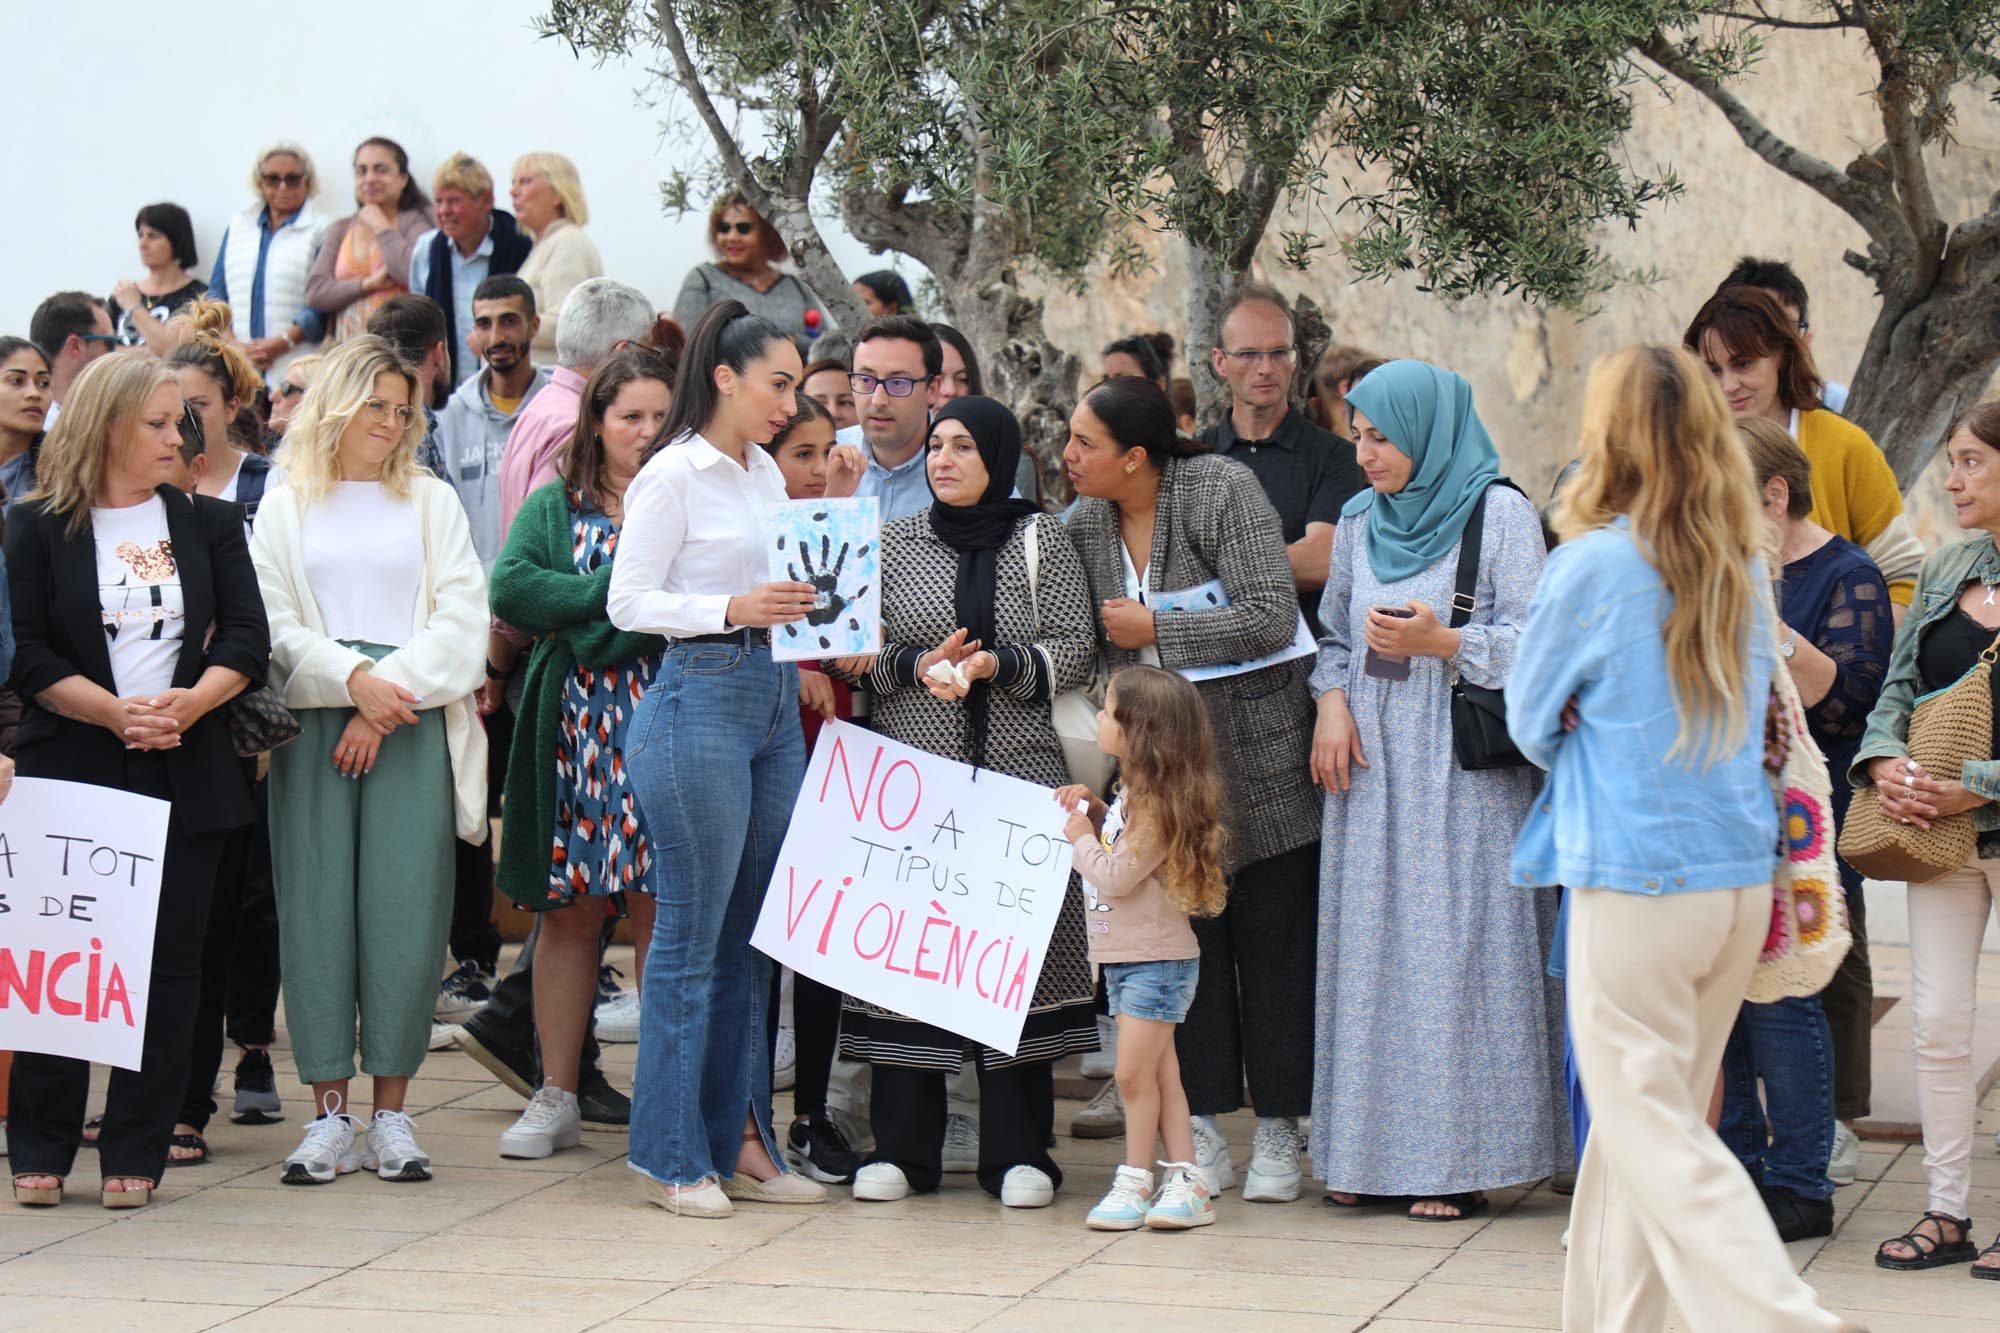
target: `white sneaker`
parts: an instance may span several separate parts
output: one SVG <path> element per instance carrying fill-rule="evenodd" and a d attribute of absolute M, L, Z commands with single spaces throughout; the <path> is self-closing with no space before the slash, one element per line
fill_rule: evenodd
<path fill-rule="evenodd" d="M 1827 1168 L 1827 1176 L 1836 1187 L 1856 1184 L 1860 1162 L 1861 1150 L 1859 1138 L 1847 1123 L 1837 1121 L 1833 1149 Z"/>
<path fill-rule="evenodd" d="M 875 1201 L 896 1201 L 906 1198 L 910 1192 L 909 1182 L 901 1169 L 890 1162 L 877 1162 L 863 1165 L 854 1176 L 852 1186 L 853 1197 L 858 1200 Z"/>
<path fill-rule="evenodd" d="M 427 1046 L 428 1051 L 441 1051 L 453 1048 L 455 1035 L 462 1029 L 460 1024 L 433 1021 Z"/>
<path fill-rule="evenodd" d="M 415 1141 L 413 1123 L 405 1112 L 378 1109 L 374 1115 L 368 1134 L 369 1146 L 362 1159 L 362 1167 L 376 1171 L 380 1179 L 395 1182 L 420 1182 L 432 1179 L 431 1161 Z"/>
<path fill-rule="evenodd" d="M 1098 1139 L 1122 1136 L 1126 1129 L 1125 1110 L 1116 1080 L 1107 1080 L 1087 1105 L 1073 1117 L 1068 1131 L 1073 1138 Z"/>
<path fill-rule="evenodd" d="M 790 1026 L 781 1026 L 777 1033 L 773 1066 L 773 1091 L 789 1091 L 795 1086 L 797 1053 L 795 1030 Z"/>
<path fill-rule="evenodd" d="M 538 1091 L 515 1122 L 500 1138 L 499 1151 L 502 1158 L 540 1159 L 550 1157 L 556 1150 L 580 1146 L 581 1116 L 576 1095 L 553 1085 L 546 1085 Z"/>
<path fill-rule="evenodd" d="M 639 1040 L 640 1010 L 639 996 L 635 990 L 625 989 L 613 997 L 597 1004 L 594 1013 L 596 1035 L 600 1043 L 619 1044 L 635 1043 Z"/>
<path fill-rule="evenodd" d="M 1151 1171 L 1120 1164 L 1106 1194 L 1087 1216 L 1086 1223 L 1091 1230 L 1128 1231 L 1142 1229 L 1153 1194 L 1153 1179 Z"/>
<path fill-rule="evenodd" d="M 1147 1230 L 1183 1230 L 1213 1224 L 1216 1219 L 1213 1195 L 1199 1169 L 1190 1163 L 1161 1163 L 1165 1175 L 1159 1194 L 1147 1213 L 1145 1223 Z"/>
<path fill-rule="evenodd" d="M 948 1115 L 943 1143 L 941 1169 L 947 1173 L 964 1173 L 977 1171 L 979 1162 L 979 1132 L 977 1122 L 968 1115 L 954 1113 Z"/>
<path fill-rule="evenodd" d="M 1252 1154 L 1243 1184 L 1243 1198 L 1247 1201 L 1270 1202 L 1289 1202 L 1299 1198 L 1301 1187 L 1300 1152 L 1301 1142 L 1298 1128 L 1293 1121 L 1281 1118 L 1260 1120 L 1254 1136 Z"/>
<path fill-rule="evenodd" d="M 1220 1133 L 1209 1129 L 1200 1117 L 1191 1117 L 1192 1134 L 1195 1148 L 1196 1168 L 1202 1175 L 1212 1197 L 1235 1187 L 1237 1181 L 1227 1142 Z"/>
<path fill-rule="evenodd" d="M 1054 1200 L 1055 1188 L 1052 1179 L 1040 1169 L 1029 1166 L 1015 1166 L 1007 1171 L 1003 1178 L 1000 1200 L 1003 1206 L 1014 1208 L 1033 1208 L 1049 1206 Z"/>
<path fill-rule="evenodd" d="M 1115 1019 L 1100 1014 L 1096 1019 L 1099 1050 L 1081 1056 L 1080 1071 L 1083 1077 L 1095 1079 L 1110 1079 L 1115 1073 L 1117 1034 Z"/>
<path fill-rule="evenodd" d="M 492 989 L 497 983 L 497 976 L 474 962 L 462 962 L 442 981 L 434 1008 L 434 1019 L 461 1023 L 482 1008 L 491 999 Z"/>
<path fill-rule="evenodd" d="M 358 1141 L 362 1131 L 352 1116 L 341 1111 L 322 1116 L 307 1122 L 301 1144 L 282 1164 L 281 1182 L 287 1184 L 308 1185 L 329 1183 L 339 1175 L 357 1171 L 362 1164 Z"/>

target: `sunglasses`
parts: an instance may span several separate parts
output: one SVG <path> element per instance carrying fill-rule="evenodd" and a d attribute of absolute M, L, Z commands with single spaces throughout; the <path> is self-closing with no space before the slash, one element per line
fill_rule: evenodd
<path fill-rule="evenodd" d="M 271 188 L 297 188 L 305 182 L 305 176 L 301 173 L 276 173 L 266 172 L 259 177 L 264 185 Z"/>
<path fill-rule="evenodd" d="M 287 381 L 280 386 L 277 392 L 279 398 L 288 400 L 292 398 L 302 396 L 306 390 L 302 387 Z"/>
<path fill-rule="evenodd" d="M 715 230 L 717 235 L 725 235 L 733 233 L 742 236 L 751 236 L 757 229 L 757 224 L 750 222 L 733 222 L 723 221 L 717 223 Z"/>

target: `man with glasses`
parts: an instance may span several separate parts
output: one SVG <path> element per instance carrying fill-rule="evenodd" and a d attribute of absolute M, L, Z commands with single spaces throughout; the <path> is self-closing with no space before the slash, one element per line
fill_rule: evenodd
<path fill-rule="evenodd" d="M 52 295 L 38 306 L 30 321 L 29 337 L 47 356 L 51 369 L 49 393 L 50 403 L 44 422 L 44 430 L 53 429 L 69 386 L 89 363 L 119 346 L 103 301 L 84 292 L 71 290 Z"/>
<path fill-rule="evenodd" d="M 849 379 L 859 423 L 837 433 L 837 448 L 829 481 L 829 494 L 853 494 L 878 498 L 883 523 L 927 508 L 933 501 L 923 465 L 930 418 L 939 401 L 943 357 L 942 342 L 928 323 L 908 315 L 872 319 L 857 335 Z"/>
<path fill-rule="evenodd" d="M 1351 443 L 1311 422 L 1290 400 L 1297 360 L 1294 323 L 1281 295 L 1266 285 L 1244 282 L 1233 291 L 1221 310 L 1221 345 L 1212 349 L 1212 365 L 1231 390 L 1231 411 L 1201 437 L 1210 449 L 1245 464 L 1257 477 L 1280 519 L 1302 611 L 1315 636 L 1322 632 L 1316 608 L 1329 571 L 1333 537 L 1342 504 L 1366 484 Z"/>

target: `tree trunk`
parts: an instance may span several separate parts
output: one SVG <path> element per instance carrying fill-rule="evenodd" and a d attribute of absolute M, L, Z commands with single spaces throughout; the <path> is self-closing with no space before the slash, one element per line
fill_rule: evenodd
<path fill-rule="evenodd" d="M 1951 421 L 1980 398 L 2000 361 L 2000 283 L 2000 263 L 1992 263 L 1977 279 L 1949 292 L 1937 291 L 1914 303 L 1887 298 L 1876 321 L 1851 388 L 1851 398 L 1846 414 L 1882 447 L 1902 489 L 1909 490 L 1941 446 Z"/>
<path fill-rule="evenodd" d="M 784 197 L 773 192 L 767 193 L 759 209 L 784 239 L 805 283 L 826 308 L 841 331 L 850 339 L 868 319 L 867 312 L 827 247 L 804 200 Z"/>
<path fill-rule="evenodd" d="M 1228 292 L 1248 276 L 1248 270 L 1227 273 L 1218 256 L 1190 241 L 1186 244 L 1188 273 L 1187 360 L 1196 391 L 1198 429 L 1205 430 L 1221 419 L 1232 407 L 1228 383 L 1215 373 L 1210 349 L 1221 345 L 1220 311 Z M 1319 306 L 1308 296 L 1300 294 L 1291 307 L 1298 358 L 1291 393 L 1292 401 L 1303 410 L 1315 369 L 1331 339 L 1331 330 Z"/>

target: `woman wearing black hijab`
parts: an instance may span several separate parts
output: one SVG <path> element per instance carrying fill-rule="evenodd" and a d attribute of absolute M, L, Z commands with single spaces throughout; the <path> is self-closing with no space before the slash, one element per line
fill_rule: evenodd
<path fill-rule="evenodd" d="M 944 403 L 932 426 L 925 459 L 934 505 L 885 525 L 882 541 L 884 646 L 866 680 L 875 697 L 870 725 L 878 732 L 925 751 L 1053 788 L 1070 780 L 1051 716 L 1051 699 L 1087 681 L 1097 652 L 1083 566 L 1061 522 L 1010 496 L 1021 451 L 1020 427 L 1009 410 L 990 399 L 967 395 Z M 946 1079 L 970 1053 L 981 1085 L 979 1183 L 1011 1207 L 1049 1204 L 1062 1175 L 1046 1150 L 1053 1127 L 1052 1064 L 1065 1055 L 1094 1049 L 1096 1032 L 1080 898 L 1069 892 L 1057 922 L 1016 1055 L 1008 1056 L 922 1021 L 848 998 L 841 1040 L 843 1056 L 872 1063 L 874 1149 L 853 1181 L 856 1199 L 891 1200 L 938 1188 L 946 1117 Z M 959 666 L 969 683 L 931 679 L 929 668 L 940 660 Z M 1028 548 L 1031 532 L 1037 551 L 1035 587 L 1030 588 Z"/>

